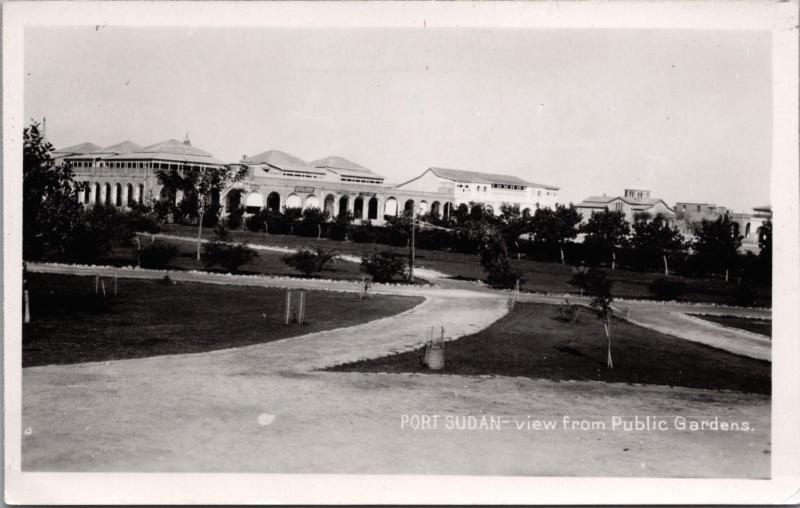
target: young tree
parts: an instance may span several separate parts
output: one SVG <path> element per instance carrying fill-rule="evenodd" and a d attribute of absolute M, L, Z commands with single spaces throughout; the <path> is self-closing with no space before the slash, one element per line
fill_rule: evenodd
<path fill-rule="evenodd" d="M 730 220 L 727 215 L 723 215 L 712 221 L 703 219 L 695 232 L 696 238 L 692 246 L 708 272 L 713 272 L 718 269 L 722 272 L 726 272 L 735 265 L 738 258 L 738 253 L 742 240 L 742 236 L 738 234 L 738 225 Z"/>
<path fill-rule="evenodd" d="M 638 217 L 633 226 L 633 234 L 630 241 L 631 246 L 640 251 L 639 255 L 648 260 L 663 258 L 665 275 L 669 277 L 669 269 L 666 256 L 685 250 L 685 244 L 683 236 L 669 224 L 668 220 L 662 214 L 658 214 L 654 217 Z"/>
<path fill-rule="evenodd" d="M 511 288 L 520 276 L 511 270 L 507 247 L 504 238 L 499 232 L 496 232 L 485 236 L 480 246 L 480 252 L 481 264 L 487 274 L 487 281 L 490 286 L 500 288 Z"/>
<path fill-rule="evenodd" d="M 178 189 L 189 192 L 197 198 L 198 231 L 196 257 L 199 262 L 201 258 L 201 246 L 203 219 L 212 203 L 210 198 L 213 190 L 221 192 L 232 184 L 241 181 L 247 174 L 246 166 L 239 166 L 234 170 L 231 166 L 215 167 L 183 166 L 176 169 L 160 170 L 156 173 L 162 183 L 171 185 Z"/>
<path fill-rule="evenodd" d="M 607 340 L 607 368 L 613 369 L 612 348 L 611 319 L 613 315 L 613 309 L 611 305 L 613 298 L 611 291 L 612 285 L 612 281 L 607 278 L 606 272 L 595 269 L 590 269 L 587 271 L 578 271 L 569 282 L 572 284 L 581 287 L 586 294 L 592 297 L 590 305 L 595 311 L 598 317 L 603 323 L 605 335 Z"/>
<path fill-rule="evenodd" d="M 55 251 L 63 255 L 80 221 L 82 206 L 79 199 L 78 192 L 84 189 L 73 181 L 73 174 L 69 166 L 55 167 L 50 153 L 53 149 L 52 145 L 44 140 L 38 123 L 34 122 L 23 130 L 23 257 L 33 259 L 40 257 L 49 251 Z"/>
<path fill-rule="evenodd" d="M 614 249 L 624 245 L 630 232 L 630 226 L 626 219 L 622 211 L 613 211 L 607 210 L 600 212 L 594 212 L 586 224 L 582 226 L 581 231 L 586 234 L 584 241 L 585 244 L 604 253 L 607 252 L 611 254 L 613 269 Z"/>

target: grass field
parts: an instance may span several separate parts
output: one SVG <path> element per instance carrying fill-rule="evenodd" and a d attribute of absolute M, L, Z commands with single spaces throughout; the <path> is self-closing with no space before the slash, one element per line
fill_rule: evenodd
<path fill-rule="evenodd" d="M 606 369 L 606 341 L 601 323 L 593 313 L 586 309 L 581 309 L 578 323 L 572 324 L 560 320 L 557 306 L 519 302 L 514 310 L 485 330 L 446 344 L 444 374 L 518 376 L 536 379 L 596 381 L 677 386 L 769 394 L 771 390 L 771 366 L 769 362 L 752 359 L 663 334 L 616 319 L 612 324 L 612 349 L 615 369 Z M 367 360 L 335 367 L 329 370 L 368 372 L 403 372 L 436 373 L 421 366 L 422 349 L 371 360 Z"/>
<path fill-rule="evenodd" d="M 406 254 L 409 250 L 404 247 L 395 247 L 379 244 L 368 244 L 284 235 L 268 235 L 264 233 L 238 232 L 230 233 L 235 241 L 295 248 L 302 246 L 332 248 L 338 249 L 341 253 L 359 256 L 372 251 L 387 249 Z M 526 291 L 548 293 L 574 293 L 577 289 L 568 283 L 573 273 L 572 267 L 554 263 L 548 263 L 521 259 L 511 261 L 512 269 L 522 274 L 524 281 L 521 288 Z M 478 256 L 454 252 L 418 249 L 416 253 L 416 266 L 437 270 L 462 279 L 480 280 L 485 278 L 485 273 L 480 265 Z M 734 303 L 733 296 L 736 287 L 734 282 L 727 284 L 721 280 L 682 278 L 688 288 L 679 300 L 694 302 L 725 304 Z M 613 289 L 615 296 L 623 298 L 653 299 L 649 286 L 654 279 L 661 277 L 661 273 L 638 272 L 625 270 L 608 271 L 609 277 L 614 283 Z M 165 233 L 192 237 L 196 235 L 196 228 L 188 226 L 168 225 L 163 228 Z M 767 287 L 756 288 L 756 306 L 771 306 L 771 289 Z M 329 278 L 348 277 L 349 268 L 340 263 Z M 265 258 L 249 269 L 280 270 Z M 214 238 L 213 230 L 207 230 L 203 237 Z M 351 263 L 353 270 L 358 271 L 358 267 Z M 322 276 L 329 277 L 327 272 Z"/>
<path fill-rule="evenodd" d="M 259 250 L 256 258 L 241 267 L 239 272 L 243 274 L 260 274 L 278 276 L 291 276 L 302 277 L 301 273 L 286 265 L 283 261 L 284 253 Z M 204 263 L 196 261 L 196 244 L 184 241 L 171 241 L 156 238 L 155 243 L 175 245 L 178 249 L 178 254 L 169 264 L 169 269 L 186 270 L 205 270 Z M 362 276 L 359 265 L 339 260 L 317 275 L 321 278 L 341 280 L 360 280 Z M 137 264 L 133 248 L 115 248 L 109 256 L 98 260 L 98 264 L 103 264 L 115 266 L 129 266 Z M 150 241 L 146 236 L 142 236 L 142 243 L 143 247 L 147 246 Z"/>
<path fill-rule="evenodd" d="M 166 354 L 201 352 L 267 342 L 307 333 L 354 325 L 405 311 L 422 302 L 422 297 L 376 296 L 361 301 L 355 293 L 307 291 L 306 323 L 287 327 L 283 323 L 286 290 L 281 289 L 217 285 L 197 283 L 164 283 L 160 281 L 119 278 L 117 297 L 104 298 L 95 294 L 93 277 L 72 276 L 29 273 L 27 278 L 31 301 L 32 322 L 23 327 L 23 367 L 143 357 Z M 106 277 L 105 282 L 108 294 L 113 294 L 113 281 Z"/>
<path fill-rule="evenodd" d="M 718 315 L 710 315 L 690 314 L 693 316 L 708 321 L 728 327 L 735 328 L 760 334 L 771 338 L 772 320 L 765 319 L 743 318 L 745 317 Z"/>

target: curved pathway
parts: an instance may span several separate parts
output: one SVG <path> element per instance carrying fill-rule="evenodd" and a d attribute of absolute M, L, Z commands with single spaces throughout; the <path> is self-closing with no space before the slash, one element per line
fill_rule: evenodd
<path fill-rule="evenodd" d="M 375 292 L 424 295 L 427 301 L 406 312 L 365 324 L 236 349 L 196 354 L 23 369 L 23 470 L 56 471 L 190 471 L 310 473 L 414 473 L 523 475 L 768 477 L 769 473 L 769 396 L 677 388 L 584 382 L 557 382 L 516 378 L 409 374 L 372 374 L 323 372 L 317 368 L 415 347 L 426 339 L 431 324 L 445 324 L 448 336 L 456 337 L 484 328 L 506 313 L 508 294 L 498 292 L 376 285 Z M 751 423 L 750 432 L 693 432 L 671 428 L 662 432 L 629 432 L 607 429 L 538 431 L 523 428 L 532 418 L 563 423 L 563 416 L 610 423 L 611 416 L 657 416 L 671 422 L 676 415 Z M 412 428 L 402 422 L 425 415 L 470 417 L 493 416 L 504 420 L 499 430 Z M 226 276 L 172 272 L 174 279 L 316 288 L 320 285 L 357 292 L 358 284 Z M 160 277 L 163 273 L 130 269 L 125 276 Z M 33 270 L 64 271 L 63 267 L 31 266 Z M 95 274 L 98 268 L 75 268 L 71 271 Z"/>

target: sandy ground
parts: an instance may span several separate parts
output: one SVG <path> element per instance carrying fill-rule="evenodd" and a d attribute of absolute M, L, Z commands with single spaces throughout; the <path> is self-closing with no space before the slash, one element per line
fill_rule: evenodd
<path fill-rule="evenodd" d="M 412 348 L 424 341 L 431 324 L 444 324 L 448 336 L 457 337 L 484 328 L 507 312 L 507 294 L 482 290 L 386 287 L 381 292 L 422 294 L 427 300 L 410 311 L 366 324 L 232 350 L 101 363 L 27 368 L 23 370 L 22 469 L 32 471 L 231 471 L 302 473 L 399 473 L 766 478 L 770 470 L 770 398 L 765 396 L 691 389 L 582 382 L 556 382 L 515 378 L 404 374 L 320 373 L 320 367 Z M 676 430 L 676 415 L 692 421 L 714 419 L 750 425 L 748 431 Z M 612 427 L 614 416 L 664 422 L 663 430 L 628 431 Z M 496 428 L 447 429 L 456 415 L 463 424 L 466 417 L 493 416 Z M 283 280 L 214 276 L 215 281 L 283 285 Z M 551 430 L 528 430 L 536 419 L 556 425 Z M 429 428 L 412 428 L 420 415 L 440 415 L 428 420 Z M 564 425 L 564 417 L 595 426 L 589 430 Z M 289 281 L 309 287 L 316 281 Z M 349 283 L 337 283 L 336 288 L 350 288 Z M 142 270 L 136 276 L 157 276 Z M 172 278 L 202 276 L 186 273 Z"/>

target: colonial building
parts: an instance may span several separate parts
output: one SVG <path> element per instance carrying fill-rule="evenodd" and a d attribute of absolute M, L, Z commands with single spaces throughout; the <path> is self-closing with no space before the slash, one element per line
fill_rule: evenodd
<path fill-rule="evenodd" d="M 558 201 L 558 187 L 529 182 L 515 176 L 435 167 L 431 167 L 418 176 L 396 187 L 405 191 L 434 191 L 444 196 L 457 207 L 467 206 L 471 203 L 482 204 L 496 214 L 500 213 L 502 206 L 515 206 L 525 213 L 530 214 L 539 208 L 555 207 Z"/>
<path fill-rule="evenodd" d="M 60 166 L 64 164 L 64 159 L 69 156 L 86 154 L 102 148 L 94 143 L 89 143 L 87 142 L 52 151 L 52 155 L 55 165 Z"/>
<path fill-rule="evenodd" d="M 76 182 L 88 184 L 81 197 L 85 205 L 101 203 L 121 207 L 126 207 L 136 202 L 140 203 L 149 202 L 154 198 L 180 200 L 180 194 L 164 187 L 156 176 L 157 171 L 189 166 L 200 167 L 224 167 L 225 163 L 215 158 L 208 152 L 192 146 L 188 137 L 182 142 L 172 139 L 142 148 L 128 140 L 105 148 L 98 148 L 86 153 L 77 153 L 63 157 L 60 163 L 69 165 L 73 170 Z"/>
<path fill-rule="evenodd" d="M 593 212 L 614 211 L 619 211 L 623 213 L 627 221 L 633 223 L 637 214 L 646 213 L 652 216 L 660 214 L 672 221 L 675 216 L 675 212 L 664 200 L 657 198 L 651 198 L 649 190 L 637 189 L 625 189 L 623 196 L 590 196 L 575 206 L 576 210 L 583 215 L 582 221 L 587 222 Z"/>

